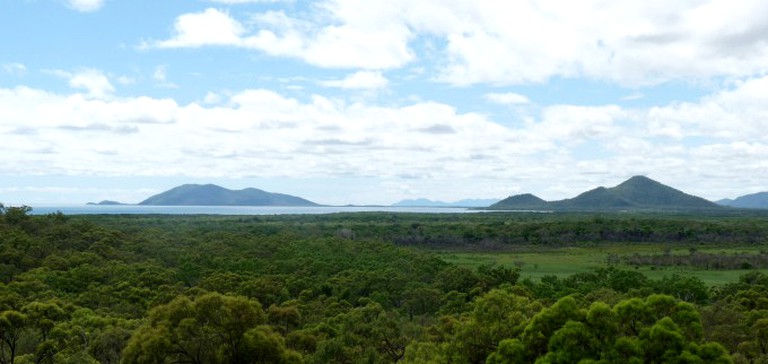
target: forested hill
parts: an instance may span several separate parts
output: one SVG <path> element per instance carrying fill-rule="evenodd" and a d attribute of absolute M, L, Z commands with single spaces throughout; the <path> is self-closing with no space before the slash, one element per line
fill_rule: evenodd
<path fill-rule="evenodd" d="M 195 184 L 186 184 L 153 196 L 139 203 L 139 205 L 186 206 L 319 206 L 315 203 L 299 197 L 285 194 L 267 192 L 259 189 L 251 188 L 240 190 L 231 190 L 212 184 L 201 185 Z"/>
<path fill-rule="evenodd" d="M 768 192 L 760 192 L 758 193 L 750 194 L 739 197 L 733 200 L 727 199 L 721 200 L 717 202 L 721 205 L 740 208 L 751 208 L 768 209 Z"/>
<path fill-rule="evenodd" d="M 516 195 L 503 200 L 489 207 L 491 209 L 512 209 L 525 210 L 534 209 L 558 211 L 603 211 L 646 210 L 660 211 L 717 210 L 723 207 L 699 197 L 688 194 L 643 176 L 635 176 L 612 188 L 599 187 L 581 194 L 573 198 L 564 200 L 548 202 L 531 195 Z"/>

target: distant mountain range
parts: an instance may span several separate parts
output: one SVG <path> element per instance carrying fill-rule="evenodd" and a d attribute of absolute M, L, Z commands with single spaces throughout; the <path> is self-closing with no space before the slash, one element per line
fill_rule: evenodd
<path fill-rule="evenodd" d="M 452 202 L 435 201 L 427 199 L 414 199 L 404 200 L 391 205 L 397 207 L 453 207 L 486 208 L 493 210 L 577 211 L 700 211 L 724 209 L 728 207 L 737 208 L 768 209 L 768 191 L 742 196 L 735 199 L 724 199 L 715 203 L 683 192 L 643 176 L 635 176 L 612 188 L 601 187 L 582 193 L 573 198 L 556 201 L 547 201 L 528 193 L 511 196 L 500 201 L 489 199 L 468 199 Z M 268 192 L 254 188 L 231 190 L 212 184 L 184 184 L 148 198 L 137 205 L 183 206 L 321 206 L 316 203 L 300 197 L 285 194 Z M 98 203 L 89 202 L 88 205 L 125 205 L 117 201 L 105 200 Z"/>
<path fill-rule="evenodd" d="M 768 209 L 768 192 L 760 192 L 758 193 L 750 194 L 739 197 L 735 199 L 725 199 L 717 201 L 718 204 L 725 206 L 740 208 L 764 209 Z"/>
<path fill-rule="evenodd" d="M 153 196 L 139 203 L 139 205 L 182 206 L 320 206 L 314 202 L 295 196 L 284 194 L 267 192 L 259 189 L 249 188 L 238 190 L 231 190 L 212 184 L 199 185 L 195 184 L 185 184 Z"/>
<path fill-rule="evenodd" d="M 526 194 L 511 196 L 490 206 L 489 209 L 504 210 L 538 210 L 561 211 L 617 211 L 630 210 L 653 211 L 679 211 L 724 209 L 724 207 L 700 197 L 690 195 L 643 176 L 635 176 L 612 188 L 601 187 L 585 192 L 573 198 L 557 201 L 546 201 L 530 194 Z"/>
<path fill-rule="evenodd" d="M 407 199 L 393 204 L 390 206 L 399 207 L 486 207 L 500 201 L 496 199 L 468 199 L 452 202 L 435 201 L 421 198 L 423 199 Z"/>

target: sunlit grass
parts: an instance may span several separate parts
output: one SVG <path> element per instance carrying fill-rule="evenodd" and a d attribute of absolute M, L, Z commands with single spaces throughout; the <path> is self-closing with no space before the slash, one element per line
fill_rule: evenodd
<path fill-rule="evenodd" d="M 566 277 L 577 273 L 588 272 L 594 269 L 608 266 L 607 259 L 609 254 L 627 255 L 638 254 L 650 255 L 663 254 L 686 255 L 691 253 L 692 248 L 701 253 L 746 253 L 755 254 L 767 248 L 762 246 L 728 247 L 673 246 L 662 244 L 606 244 L 588 247 L 544 248 L 534 246 L 522 248 L 515 252 L 484 253 L 460 252 L 441 252 L 440 257 L 445 261 L 476 270 L 477 266 L 492 264 L 521 269 L 521 279 L 529 278 L 535 280 L 547 275 Z M 622 269 L 628 269 L 640 271 L 652 279 L 658 279 L 674 274 L 697 276 L 708 285 L 719 285 L 737 281 L 740 276 L 756 269 L 720 270 L 712 270 L 683 266 L 661 267 L 633 267 L 622 262 L 615 267 Z M 760 271 L 768 274 L 768 269 L 760 269 Z"/>

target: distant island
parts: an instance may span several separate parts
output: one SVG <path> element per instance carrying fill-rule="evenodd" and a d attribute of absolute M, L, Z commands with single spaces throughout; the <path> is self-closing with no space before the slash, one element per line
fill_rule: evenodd
<path fill-rule="evenodd" d="M 557 201 L 546 201 L 531 194 L 524 194 L 511 196 L 490 206 L 490 210 L 537 210 L 560 211 L 706 211 L 724 209 L 724 207 L 700 197 L 690 195 L 644 176 L 635 176 L 612 188 L 599 187 L 581 194 L 573 198 Z"/>
<path fill-rule="evenodd" d="M 85 205 L 103 205 L 108 206 L 123 205 L 127 205 L 127 204 L 115 201 L 109 200 L 104 200 L 97 203 L 93 202 L 89 202 Z"/>
<path fill-rule="evenodd" d="M 299 206 L 304 207 L 320 205 L 311 201 L 291 195 L 267 192 L 256 188 L 248 188 L 240 190 L 231 190 L 212 184 L 201 185 L 197 184 L 185 184 L 150 197 L 139 203 L 139 205 L 170 206 Z"/>

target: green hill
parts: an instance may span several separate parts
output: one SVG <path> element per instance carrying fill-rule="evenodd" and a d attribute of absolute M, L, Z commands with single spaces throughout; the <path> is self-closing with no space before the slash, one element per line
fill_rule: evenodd
<path fill-rule="evenodd" d="M 733 200 L 726 199 L 717 202 L 721 205 L 739 208 L 764 209 L 768 209 L 768 192 L 760 192 L 758 193 L 750 194 L 739 197 Z"/>
<path fill-rule="evenodd" d="M 680 211 L 721 209 L 722 207 L 714 203 L 699 197 L 688 194 L 643 176 L 635 176 L 612 188 L 601 187 L 585 192 L 573 198 L 557 201 L 547 202 L 529 194 L 512 196 L 491 206 L 490 209 L 534 209 L 558 211 L 616 211 L 633 210 L 656 211 Z"/>
<path fill-rule="evenodd" d="M 492 205 L 489 207 L 493 209 L 514 210 L 546 210 L 550 208 L 548 202 L 530 193 L 522 194 L 511 196 Z"/>
<path fill-rule="evenodd" d="M 718 208 L 716 204 L 703 198 L 687 194 L 683 192 L 643 176 L 635 176 L 612 189 L 618 194 L 635 203 L 642 206 L 652 207 L 659 206 L 663 207 L 670 206 L 674 206 L 686 208 Z"/>
<path fill-rule="evenodd" d="M 153 196 L 139 203 L 139 205 L 184 206 L 318 206 L 318 204 L 299 197 L 284 194 L 267 192 L 259 189 L 249 188 L 241 190 L 231 190 L 212 184 L 201 185 L 193 184 L 186 184 Z"/>
<path fill-rule="evenodd" d="M 625 209 L 634 206 L 634 203 L 612 189 L 603 187 L 598 188 L 585 192 L 571 199 L 552 202 L 550 205 L 554 208 L 568 210 L 572 209 L 583 210 L 590 210 L 595 209 L 599 210 L 606 209 L 610 210 L 615 209 Z"/>

